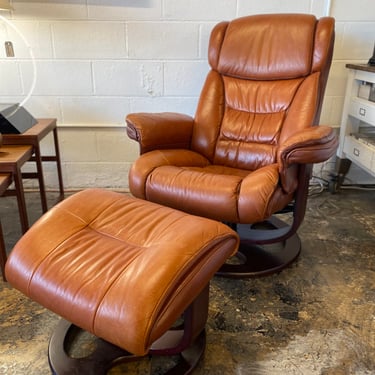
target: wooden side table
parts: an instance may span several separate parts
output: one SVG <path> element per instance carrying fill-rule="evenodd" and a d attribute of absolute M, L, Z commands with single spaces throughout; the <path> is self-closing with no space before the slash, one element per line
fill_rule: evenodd
<path fill-rule="evenodd" d="M 2 228 L 1 224 L 1 220 L 0 223 L 0 268 L 2 275 L 3 280 L 6 281 L 5 272 L 5 265 L 7 257 Z M 0 174 L 0 196 L 2 196 L 10 185 L 11 185 L 12 181 L 12 179 L 11 174 Z"/>
<path fill-rule="evenodd" d="M 37 124 L 21 134 L 3 134 L 3 145 L 30 145 L 33 149 L 33 155 L 30 161 L 35 161 L 36 165 L 36 173 L 22 173 L 23 178 L 38 179 L 39 181 L 39 186 L 42 205 L 42 209 L 44 213 L 48 210 L 44 179 L 42 162 L 56 162 L 57 171 L 59 186 L 59 200 L 64 199 L 64 191 L 60 155 L 58 139 L 56 119 L 38 119 Z M 53 133 L 55 155 L 48 156 L 46 155 L 41 155 L 40 142 L 45 136 L 52 131 Z"/>
<path fill-rule="evenodd" d="M 19 210 L 22 232 L 25 233 L 29 227 L 25 201 L 22 177 L 21 168 L 32 157 L 33 151 L 33 147 L 26 145 L 12 145 L 8 146 L 0 146 L 0 174 L 10 174 L 15 186 L 14 190 L 6 190 L 2 195 L 16 195 Z"/>

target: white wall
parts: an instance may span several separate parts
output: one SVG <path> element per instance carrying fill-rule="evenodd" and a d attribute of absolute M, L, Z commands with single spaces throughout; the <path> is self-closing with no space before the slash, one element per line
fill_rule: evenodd
<path fill-rule="evenodd" d="M 321 122 L 339 127 L 347 72 L 344 65 L 348 62 L 366 62 L 372 53 L 374 42 L 375 18 L 375 1 L 371 0 L 307 0 L 264 0 L 260 1 L 230 0 L 12 0 L 13 11 L 0 13 L 12 21 L 26 37 L 35 56 L 37 68 L 37 82 L 31 98 L 25 105 L 35 117 L 56 117 L 58 121 L 65 185 L 70 189 L 94 186 L 127 189 L 127 172 L 138 153 L 138 146 L 126 138 L 124 119 L 127 113 L 139 111 L 176 111 L 193 115 L 199 94 L 208 66 L 206 61 L 208 37 L 211 29 L 217 22 L 249 14 L 277 12 L 304 12 L 322 16 L 328 13 L 336 18 L 337 37 L 334 58 L 324 104 Z M 5 24 L 0 22 L 0 103 L 21 101 L 28 92 L 32 78 L 32 67 L 29 50 L 20 37 Z M 46 182 L 49 189 L 57 186 L 54 170 L 46 167 Z M 4 40 L 12 40 L 16 58 L 5 57 Z M 49 138 L 42 145 L 47 152 L 52 146 Z"/>

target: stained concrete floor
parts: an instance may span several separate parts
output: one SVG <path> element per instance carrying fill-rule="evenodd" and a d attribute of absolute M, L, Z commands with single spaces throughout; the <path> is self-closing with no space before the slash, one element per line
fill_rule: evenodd
<path fill-rule="evenodd" d="M 302 253 L 295 263 L 278 274 L 262 278 L 237 280 L 215 277 L 211 283 L 209 317 L 207 324 L 207 346 L 204 359 L 194 373 L 198 375 L 240 374 L 265 375 L 291 374 L 306 375 L 360 375 L 375 374 L 375 193 L 370 191 L 343 190 L 340 194 L 332 195 L 327 192 L 310 197 L 304 223 L 298 231 L 303 243 Z M 6 283 L 0 281 L 0 374 L 41 375 L 50 373 L 47 357 L 48 340 L 59 318 L 25 297 Z M 7 246 L 9 251 L 20 235 L 15 198 L 0 198 L 0 212 Z M 28 193 L 26 197 L 32 222 L 41 215 L 38 194 Z M 151 365 L 152 373 L 157 373 L 158 363 L 146 361 L 139 366 L 130 368 L 130 373 L 147 374 Z M 123 373 L 126 368 L 121 366 L 110 371 L 111 375 Z"/>

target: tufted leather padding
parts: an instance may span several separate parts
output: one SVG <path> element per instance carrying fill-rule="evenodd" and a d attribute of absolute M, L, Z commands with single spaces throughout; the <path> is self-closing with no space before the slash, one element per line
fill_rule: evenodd
<path fill-rule="evenodd" d="M 271 14 L 249 16 L 217 24 L 211 33 L 208 58 L 211 67 L 202 90 L 195 117 L 190 119 L 177 114 L 131 114 L 127 116 L 128 135 L 139 142 L 141 154 L 132 167 L 129 176 L 129 187 L 135 196 L 216 220 L 240 223 L 252 223 L 264 220 L 291 202 L 298 187 L 299 165 L 325 161 L 334 154 L 338 144 L 337 137 L 332 129 L 326 126 L 317 127 L 333 49 L 334 33 L 334 19 L 329 17 L 317 19 L 313 15 L 301 14 Z"/>
<path fill-rule="evenodd" d="M 114 192 L 92 189 L 75 194 L 50 210 L 25 234 L 12 251 L 6 266 L 6 275 L 11 284 L 32 299 L 78 326 L 134 354 L 145 355 L 151 344 L 169 329 L 207 284 L 226 259 L 235 253 L 238 245 L 238 235 L 221 223 L 190 215 Z"/>

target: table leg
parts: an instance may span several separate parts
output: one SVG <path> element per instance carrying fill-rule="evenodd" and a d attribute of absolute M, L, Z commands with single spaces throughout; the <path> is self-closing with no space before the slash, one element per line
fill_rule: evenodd
<path fill-rule="evenodd" d="M 1 223 L 0 221 L 0 267 L 2 274 L 3 281 L 6 281 L 5 272 L 5 265 L 7 257 L 6 253 L 4 240 L 2 228 Z"/>
<path fill-rule="evenodd" d="M 42 158 L 40 150 L 39 143 L 38 145 L 34 147 L 35 157 L 36 166 L 37 170 L 37 176 L 39 183 L 40 196 L 41 200 L 42 209 L 43 213 L 47 213 L 48 209 L 46 194 L 44 182 L 43 168 L 42 163 Z"/>
<path fill-rule="evenodd" d="M 60 199 L 61 200 L 65 199 L 64 198 L 64 191 L 62 173 L 61 162 L 59 146 L 57 130 L 57 128 L 54 128 L 53 131 L 54 145 L 55 149 L 55 153 L 57 169 L 59 185 Z"/>
<path fill-rule="evenodd" d="M 22 231 L 22 233 L 25 233 L 29 228 L 28 218 L 25 199 L 21 172 L 19 168 L 18 167 L 13 175 L 13 176 L 15 187 L 15 191 L 16 193 L 19 212 Z"/>

